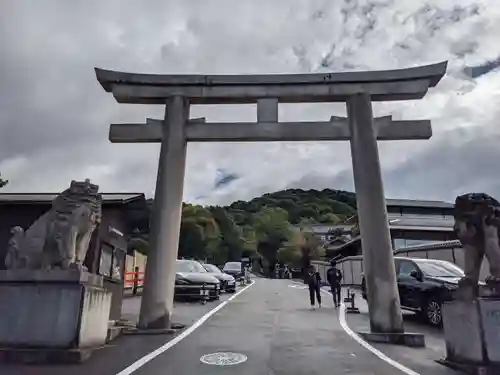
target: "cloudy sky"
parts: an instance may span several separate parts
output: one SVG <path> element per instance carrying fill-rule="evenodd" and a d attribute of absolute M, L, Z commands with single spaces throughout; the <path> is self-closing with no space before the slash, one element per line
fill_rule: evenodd
<path fill-rule="evenodd" d="M 468 0 L 203 0 L 176 1 L 156 0 L 141 1 L 111 0 L 2 0 L 0 5 L 0 173 L 11 181 L 4 192 L 50 192 L 63 190 L 71 179 L 91 178 L 105 192 L 142 192 L 153 196 L 159 148 L 156 144 L 130 145 L 112 144 L 107 141 L 109 123 L 143 121 L 145 117 L 162 117 L 162 107 L 117 104 L 96 82 L 93 67 L 149 73 L 296 73 L 401 68 L 450 60 L 447 76 L 422 101 L 375 103 L 374 109 L 376 116 L 392 114 L 395 119 L 432 119 L 434 135 L 430 141 L 383 142 L 379 144 L 387 197 L 452 200 L 457 194 L 480 190 L 500 197 L 500 68 L 500 42 L 500 6 L 497 0 L 472 1 Z M 217 144 L 189 144 L 184 196 L 188 202 L 221 204 L 288 187 L 353 189 L 349 145 L 346 141 L 315 143 Z M 345 106 L 340 104 L 280 105 L 280 120 L 326 120 L 332 115 L 345 116 Z M 198 106 L 191 109 L 191 117 L 205 116 L 210 121 L 251 121 L 256 118 L 255 107 L 249 106 Z"/>

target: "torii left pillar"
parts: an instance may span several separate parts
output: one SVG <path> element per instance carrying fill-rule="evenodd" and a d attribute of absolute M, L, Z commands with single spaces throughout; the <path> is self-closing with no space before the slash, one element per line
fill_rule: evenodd
<path fill-rule="evenodd" d="M 187 149 L 187 142 L 184 125 L 189 118 L 189 104 L 185 98 L 179 96 L 175 96 L 167 100 L 163 125 L 163 137 L 161 144 L 159 162 L 150 232 L 150 249 L 145 276 L 145 284 L 144 293 L 142 297 L 139 321 L 139 328 L 169 328 L 171 324 L 175 286 L 176 262 L 179 243 L 178 231 L 181 223 L 183 190 Z"/>

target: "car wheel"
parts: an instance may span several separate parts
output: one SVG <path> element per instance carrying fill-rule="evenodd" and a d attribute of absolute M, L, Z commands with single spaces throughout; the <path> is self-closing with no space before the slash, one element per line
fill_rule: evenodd
<path fill-rule="evenodd" d="M 442 324 L 442 305 L 439 301 L 434 298 L 427 299 L 423 308 L 424 316 L 427 322 L 431 325 L 439 328 Z"/>

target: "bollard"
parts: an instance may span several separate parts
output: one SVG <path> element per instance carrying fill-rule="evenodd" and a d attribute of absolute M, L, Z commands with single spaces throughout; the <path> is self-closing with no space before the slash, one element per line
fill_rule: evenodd
<path fill-rule="evenodd" d="M 355 293 L 349 289 L 347 291 L 347 297 L 343 299 L 345 303 L 351 303 L 351 306 L 346 307 L 346 312 L 349 313 L 359 314 L 361 312 L 360 311 L 355 305 Z"/>
<path fill-rule="evenodd" d="M 139 267 L 136 266 L 134 269 L 134 274 L 133 289 L 132 291 L 133 295 L 136 295 L 138 290 L 139 282 Z"/>
<path fill-rule="evenodd" d="M 251 282 L 250 272 L 249 272 L 248 268 L 245 268 L 245 275 L 244 273 L 245 280 L 245 284 L 250 284 Z"/>

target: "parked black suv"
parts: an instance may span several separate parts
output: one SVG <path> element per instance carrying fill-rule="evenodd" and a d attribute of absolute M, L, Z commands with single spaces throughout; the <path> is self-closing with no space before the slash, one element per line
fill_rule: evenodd
<path fill-rule="evenodd" d="M 451 299 L 452 295 L 452 291 L 458 287 L 458 281 L 464 276 L 464 272 L 459 267 L 452 263 L 441 260 L 395 257 L 395 263 L 397 278 L 398 289 L 402 308 L 419 313 L 430 324 L 434 326 L 441 326 L 442 322 L 442 317 L 441 306 L 443 302 Z M 362 280 L 362 297 L 367 300 L 366 292 L 365 279 L 363 275 Z"/>

